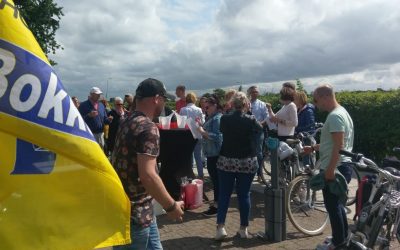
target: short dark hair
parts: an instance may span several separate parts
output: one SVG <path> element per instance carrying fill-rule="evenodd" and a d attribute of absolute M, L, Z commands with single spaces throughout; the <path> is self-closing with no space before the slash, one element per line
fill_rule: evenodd
<path fill-rule="evenodd" d="M 258 91 L 256 92 L 259 92 L 258 87 L 254 85 L 250 86 L 247 90 L 247 93 L 248 95 L 251 94 L 251 91 L 256 90 Z"/>
<path fill-rule="evenodd" d="M 206 100 L 206 102 L 217 106 L 217 109 L 222 109 L 222 104 L 221 106 L 220 101 L 217 95 L 213 94 L 211 94 Z"/>
<path fill-rule="evenodd" d="M 286 101 L 294 101 L 294 99 L 296 92 L 293 88 L 289 87 L 282 87 L 281 91 L 280 92 L 280 99 Z"/>
<path fill-rule="evenodd" d="M 282 84 L 282 87 L 286 87 L 290 88 L 294 90 L 296 90 L 296 85 L 292 82 L 286 82 Z"/>
<path fill-rule="evenodd" d="M 186 89 L 187 88 L 183 85 L 178 85 L 176 88 L 176 90 L 180 90 L 185 91 Z"/>

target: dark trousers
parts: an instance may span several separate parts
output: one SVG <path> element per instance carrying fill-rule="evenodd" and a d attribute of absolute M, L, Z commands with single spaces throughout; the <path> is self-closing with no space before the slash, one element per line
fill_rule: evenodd
<path fill-rule="evenodd" d="M 328 212 L 331 225 L 332 233 L 332 242 L 336 247 L 344 242 L 348 235 L 348 225 L 346 213 L 344 205 L 339 202 L 339 197 L 334 194 L 330 192 L 330 191 L 327 185 L 323 190 L 324 203 L 326 208 Z M 352 173 L 352 168 L 345 164 L 337 167 L 339 171 L 345 178 L 348 183 L 350 182 Z"/>
<path fill-rule="evenodd" d="M 240 226 L 249 226 L 249 218 L 251 205 L 250 198 L 250 189 L 255 173 L 246 173 L 230 172 L 218 169 L 218 174 L 220 189 L 220 193 L 218 205 L 217 224 L 225 224 L 226 217 L 229 206 L 230 200 L 234 187 L 236 187 L 236 194 L 237 194 L 240 216 Z"/>
<path fill-rule="evenodd" d="M 257 160 L 258 164 L 257 175 L 260 176 L 262 175 L 263 153 L 264 135 L 264 131 L 260 131 L 254 136 L 256 136 L 255 141 L 256 139 L 256 148 Z"/>
<path fill-rule="evenodd" d="M 213 157 L 207 157 L 207 169 L 213 185 L 214 200 L 216 204 L 218 200 L 219 190 L 217 166 L 218 155 Z"/>

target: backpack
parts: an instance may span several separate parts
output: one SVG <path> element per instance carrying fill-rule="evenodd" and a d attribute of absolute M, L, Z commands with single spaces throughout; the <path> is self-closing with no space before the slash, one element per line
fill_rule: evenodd
<path fill-rule="evenodd" d="M 366 204 L 368 201 L 370 197 L 373 186 L 376 182 L 376 175 L 364 175 L 359 184 L 359 186 L 356 193 L 355 214 L 353 218 L 354 221 L 358 218 L 362 209 Z M 377 191 L 374 198 L 373 199 L 372 203 L 376 203 L 380 198 L 383 194 L 383 187 L 380 187 Z"/>

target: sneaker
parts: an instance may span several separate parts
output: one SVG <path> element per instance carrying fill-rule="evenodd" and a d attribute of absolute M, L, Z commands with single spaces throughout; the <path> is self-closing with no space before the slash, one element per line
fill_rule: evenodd
<path fill-rule="evenodd" d="M 216 240 L 220 241 L 224 239 L 227 235 L 227 233 L 224 227 L 222 226 L 223 227 L 218 227 L 217 225 L 217 229 L 215 239 Z"/>
<path fill-rule="evenodd" d="M 217 214 L 217 208 L 214 206 L 210 206 L 208 210 L 202 213 L 203 215 L 208 216 L 213 216 Z"/>
<path fill-rule="evenodd" d="M 240 238 L 248 239 L 249 237 L 249 236 L 248 232 L 247 227 L 243 229 L 238 229 L 240 230 L 236 233 L 240 236 Z"/>

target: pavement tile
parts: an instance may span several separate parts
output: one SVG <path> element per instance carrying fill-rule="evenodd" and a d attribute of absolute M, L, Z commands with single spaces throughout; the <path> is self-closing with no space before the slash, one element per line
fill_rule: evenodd
<path fill-rule="evenodd" d="M 263 192 L 264 186 L 254 181 L 251 190 L 251 200 L 252 204 L 250 218 L 250 224 L 248 229 L 251 236 L 251 239 L 242 239 L 235 235 L 240 224 L 239 212 L 237 206 L 237 199 L 235 194 L 232 195 L 225 226 L 228 234 L 227 238 L 220 242 L 214 240 L 216 229 L 216 216 L 210 217 L 206 217 L 200 213 L 207 210 L 209 205 L 205 203 L 198 209 L 185 212 L 183 223 L 177 223 L 169 221 L 166 215 L 157 216 L 162 244 L 165 249 L 177 250 L 214 249 L 263 249 L 302 250 L 315 249 L 331 232 L 330 225 L 328 225 L 323 234 L 316 236 L 308 236 L 301 233 L 296 230 L 288 219 L 286 221 L 287 232 L 285 241 L 279 242 L 270 242 L 263 239 L 258 236 L 258 232 L 265 233 L 264 196 Z M 213 201 L 213 195 L 209 178 L 205 170 L 205 180 L 204 191 L 209 200 Z M 390 249 L 400 249 L 398 242 L 394 240 Z M 349 218 L 349 224 L 354 223 Z"/>

